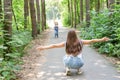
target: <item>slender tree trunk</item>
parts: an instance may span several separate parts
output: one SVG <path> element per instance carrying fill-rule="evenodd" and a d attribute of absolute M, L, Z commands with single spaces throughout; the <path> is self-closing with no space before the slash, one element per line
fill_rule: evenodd
<path fill-rule="evenodd" d="M 3 18 L 2 11 L 2 0 L 0 0 L 0 23 L 2 18 L 3 20 L 2 16 Z"/>
<path fill-rule="evenodd" d="M 71 0 L 71 27 L 73 27 L 73 18 L 74 20 L 73 15 L 73 0 Z"/>
<path fill-rule="evenodd" d="M 68 21 L 69 19 L 71 23 L 71 13 L 70 4 L 70 0 L 68 0 Z M 71 24 L 70 23 L 70 25 L 71 25 Z"/>
<path fill-rule="evenodd" d="M 30 6 L 31 19 L 32 25 L 32 37 L 35 39 L 37 36 L 37 30 L 36 17 L 36 13 L 35 9 L 34 0 L 30 0 L 29 4 Z"/>
<path fill-rule="evenodd" d="M 76 28 L 76 0 L 74 0 L 74 28 Z"/>
<path fill-rule="evenodd" d="M 70 13 L 70 1 L 68 0 L 68 13 Z"/>
<path fill-rule="evenodd" d="M 45 0 L 43 2 L 44 6 L 43 4 L 44 14 L 44 19 L 45 17 L 44 22 L 45 29 L 47 29 L 46 24 L 46 11 L 45 4 Z"/>
<path fill-rule="evenodd" d="M 96 0 L 95 4 L 95 8 L 96 12 L 98 12 L 99 14 L 100 8 L 100 0 Z"/>
<path fill-rule="evenodd" d="M 80 0 L 80 22 L 83 22 L 83 0 Z"/>
<path fill-rule="evenodd" d="M 41 13 L 42 19 L 42 31 L 44 31 L 45 27 L 44 22 L 45 18 L 44 17 L 44 0 L 41 0 L 41 5 L 42 11 L 41 9 L 42 15 Z"/>
<path fill-rule="evenodd" d="M 41 0 L 42 13 L 42 28 L 43 32 L 45 28 L 46 30 L 46 15 L 45 4 L 45 0 Z"/>
<path fill-rule="evenodd" d="M 79 1 L 81 0 L 77 0 L 76 5 L 77 3 L 76 8 L 76 12 L 77 18 L 76 21 L 77 19 L 77 24 L 80 23 L 80 9 L 79 8 L 80 6 Z"/>
<path fill-rule="evenodd" d="M 29 1 L 28 0 L 24 0 L 24 29 L 28 28 L 27 27 L 27 25 L 29 13 L 28 5 L 29 7 Z"/>
<path fill-rule="evenodd" d="M 6 58 L 6 54 L 11 52 L 11 51 L 10 47 L 11 49 L 10 45 L 6 44 L 10 41 L 11 41 L 12 33 L 12 0 L 4 0 L 4 28 L 2 29 L 6 30 L 4 32 L 4 45 L 8 48 L 4 51 L 7 53 L 3 54 L 4 58 Z"/>
<path fill-rule="evenodd" d="M 40 4 L 39 0 L 36 0 L 36 4 L 37 12 L 37 33 L 40 34 Z"/>
<path fill-rule="evenodd" d="M 86 26 L 89 27 L 90 25 L 90 0 L 86 0 L 85 4 L 86 2 Z"/>
<path fill-rule="evenodd" d="M 109 5 L 108 0 L 106 0 L 106 5 L 108 9 L 109 7 Z"/>

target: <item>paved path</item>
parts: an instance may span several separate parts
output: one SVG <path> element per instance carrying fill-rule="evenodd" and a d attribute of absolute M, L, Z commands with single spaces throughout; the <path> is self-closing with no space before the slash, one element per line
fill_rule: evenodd
<path fill-rule="evenodd" d="M 65 54 L 65 52 L 64 48 L 54 49 L 53 49 L 42 51 L 44 53 L 40 59 L 40 61 L 39 61 L 41 65 L 38 70 L 39 70 L 37 74 L 36 75 L 36 79 L 33 80 L 120 80 L 120 73 L 117 73 L 117 71 L 114 65 L 113 65 L 109 62 L 103 57 L 96 52 L 94 52 L 96 51 L 87 46 L 84 46 L 83 53 L 82 51 L 84 58 L 85 64 L 82 69 L 84 72 L 84 73 L 80 75 L 76 75 L 75 72 L 75 70 L 72 70 L 73 74 L 72 76 L 65 76 L 65 69 L 63 64 L 62 59 Z M 66 38 L 68 30 L 66 29 L 61 28 L 60 31 L 59 38 L 54 38 L 53 34 L 53 30 L 52 29 L 50 33 L 49 36 L 50 34 L 48 41 L 49 42 L 45 44 L 47 45 L 52 43 L 56 43 L 61 42 L 66 40 Z"/>

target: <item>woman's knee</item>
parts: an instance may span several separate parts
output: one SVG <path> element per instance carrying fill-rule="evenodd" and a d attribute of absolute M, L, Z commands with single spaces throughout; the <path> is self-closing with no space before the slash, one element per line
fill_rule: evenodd
<path fill-rule="evenodd" d="M 80 66 L 81 68 L 84 64 L 83 60 L 81 63 L 80 61 Z"/>

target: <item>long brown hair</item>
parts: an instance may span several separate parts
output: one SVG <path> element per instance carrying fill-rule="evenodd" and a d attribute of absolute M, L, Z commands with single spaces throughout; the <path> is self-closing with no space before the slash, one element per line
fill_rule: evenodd
<path fill-rule="evenodd" d="M 67 54 L 71 54 L 75 56 L 79 54 L 82 50 L 82 44 L 83 46 L 82 41 L 80 41 L 77 37 L 75 30 L 70 30 L 68 33 L 67 37 L 66 46 L 66 52 Z"/>

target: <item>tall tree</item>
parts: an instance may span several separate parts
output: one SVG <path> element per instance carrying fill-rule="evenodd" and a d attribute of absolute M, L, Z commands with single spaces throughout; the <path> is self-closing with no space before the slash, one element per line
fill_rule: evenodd
<path fill-rule="evenodd" d="M 68 20 L 72 21 L 71 20 L 71 16 L 70 11 L 71 13 L 70 4 L 70 0 L 66 0 L 68 1 Z"/>
<path fill-rule="evenodd" d="M 0 0 L 0 19 L 2 19 L 2 0 Z"/>
<path fill-rule="evenodd" d="M 108 0 L 106 0 L 106 5 L 108 9 L 109 7 L 109 5 Z"/>
<path fill-rule="evenodd" d="M 4 0 L 4 31 L 5 29 L 4 34 L 4 45 L 8 48 L 4 51 L 7 53 L 10 53 L 11 51 L 10 46 L 7 44 L 10 40 L 11 42 L 12 32 L 12 0 Z M 5 59 L 5 54 L 3 55 L 4 57 Z"/>
<path fill-rule="evenodd" d="M 43 5 L 43 0 L 41 0 L 41 8 L 42 10 L 41 11 L 42 21 L 41 25 L 42 23 L 42 30 L 43 32 L 45 28 L 44 27 L 44 21 L 43 10 L 44 12 Z"/>
<path fill-rule="evenodd" d="M 100 0 L 96 0 L 95 3 L 95 8 L 96 12 L 98 12 L 99 14 L 100 8 Z"/>
<path fill-rule="evenodd" d="M 36 4 L 37 12 L 37 31 L 38 29 L 37 33 L 40 34 L 40 4 L 39 0 L 36 0 Z"/>
<path fill-rule="evenodd" d="M 26 30 L 27 26 L 28 19 L 29 13 L 29 7 L 28 9 L 29 4 L 29 0 L 24 0 L 24 27 Z"/>
<path fill-rule="evenodd" d="M 36 17 L 36 13 L 35 9 L 34 0 L 30 0 L 29 2 L 30 8 L 31 19 L 32 25 L 32 37 L 35 39 L 37 36 L 37 30 Z"/>
<path fill-rule="evenodd" d="M 74 0 L 74 28 L 76 28 L 76 16 L 77 18 L 76 13 L 76 0 Z"/>
<path fill-rule="evenodd" d="M 80 22 L 83 22 L 83 0 L 80 0 Z"/>
<path fill-rule="evenodd" d="M 45 0 L 43 0 L 43 6 L 44 12 L 44 16 L 45 20 L 44 18 L 44 23 L 45 29 L 47 29 L 46 26 L 46 11 L 45 4 Z"/>
<path fill-rule="evenodd" d="M 73 13 L 73 0 L 71 0 L 70 4 L 71 10 L 71 27 L 73 27 L 73 18 L 74 20 Z"/>
<path fill-rule="evenodd" d="M 42 13 L 41 15 L 42 17 L 42 30 L 44 31 L 45 28 L 46 30 L 46 20 L 45 7 L 45 0 L 41 0 L 41 5 L 42 11 L 41 9 Z"/>
<path fill-rule="evenodd" d="M 85 4 L 86 2 L 86 26 L 89 27 L 90 23 L 90 0 L 86 0 Z"/>
<path fill-rule="evenodd" d="M 79 8 L 80 6 L 79 1 L 81 0 L 77 0 L 76 3 L 76 10 L 77 20 L 76 24 L 77 22 L 77 24 L 80 23 L 80 9 Z"/>
<path fill-rule="evenodd" d="M 68 0 L 68 13 L 70 13 L 70 1 Z"/>

